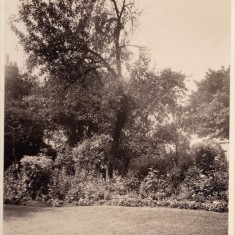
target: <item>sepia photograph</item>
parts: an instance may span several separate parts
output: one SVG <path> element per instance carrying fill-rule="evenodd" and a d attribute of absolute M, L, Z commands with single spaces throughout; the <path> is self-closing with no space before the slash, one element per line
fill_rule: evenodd
<path fill-rule="evenodd" d="M 0 234 L 7 235 L 74 235 L 234 235 L 234 116 L 230 114 L 235 111 L 232 99 L 234 84 L 233 49 L 234 32 L 233 13 L 234 1 L 229 0 L 58 0 L 1 0 L 1 106 L 2 136 L 1 146 L 2 188 L 2 214 Z"/>

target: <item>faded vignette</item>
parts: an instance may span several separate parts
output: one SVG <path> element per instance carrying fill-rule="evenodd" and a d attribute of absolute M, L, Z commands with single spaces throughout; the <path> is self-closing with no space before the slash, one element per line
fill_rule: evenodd
<path fill-rule="evenodd" d="M 231 21 L 231 67 L 230 92 L 231 90 L 230 97 L 230 154 L 229 166 L 230 170 L 229 181 L 229 235 L 235 234 L 234 224 L 235 218 L 234 213 L 235 215 L 235 194 L 234 190 L 235 186 L 235 159 L 234 161 L 235 153 L 235 34 L 235 0 L 231 0 L 231 10 L 232 14 Z M 0 84 L 0 235 L 3 234 L 2 228 L 3 222 L 3 173 L 4 141 L 3 137 L 4 135 L 4 79 L 5 75 L 4 71 L 5 59 L 5 53 L 6 55 L 4 44 L 4 28 L 6 23 L 5 14 L 4 7 L 5 9 L 5 0 L 0 0 L 0 61 L 0 77 L 1 75 Z M 200 2 L 203 4 L 203 1 Z"/>

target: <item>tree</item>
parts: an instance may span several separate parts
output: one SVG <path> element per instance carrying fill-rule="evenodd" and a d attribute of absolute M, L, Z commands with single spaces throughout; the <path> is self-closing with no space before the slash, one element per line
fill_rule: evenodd
<path fill-rule="evenodd" d="M 131 65 L 131 74 L 129 82 L 126 86 L 129 104 L 129 108 L 127 118 L 127 124 L 124 128 L 125 136 L 123 136 L 123 141 L 129 144 L 132 151 L 132 157 L 130 164 L 135 171 L 138 167 L 141 175 L 146 174 L 149 170 L 148 168 L 162 165 L 166 166 L 164 158 L 167 158 L 167 149 L 170 145 L 174 144 L 176 155 L 181 153 L 182 145 L 186 138 L 182 136 L 180 128 L 180 122 L 178 121 L 176 126 L 176 117 L 180 115 L 182 109 L 181 104 L 181 99 L 183 97 L 186 90 L 184 82 L 185 75 L 175 72 L 170 69 L 165 69 L 157 73 L 155 68 L 150 66 L 151 62 L 146 50 L 140 49 L 140 53 L 139 57 L 134 64 Z M 160 171 L 167 171 L 164 169 Z"/>
<path fill-rule="evenodd" d="M 209 70 L 206 74 L 205 78 L 201 81 L 197 83 L 197 91 L 193 92 L 190 98 L 189 104 L 186 109 L 188 111 L 187 124 L 188 128 L 200 136 L 203 137 L 207 136 L 219 138 L 229 138 L 229 105 L 230 69 L 225 69 L 223 66 L 219 71 Z"/>
<path fill-rule="evenodd" d="M 169 69 L 163 71 L 158 75 L 154 69 L 150 69 L 149 57 L 140 51 L 140 55 L 134 66 L 127 62 L 131 54 L 128 48 L 128 37 L 131 30 L 135 28 L 138 12 L 135 7 L 134 1 L 130 0 L 117 1 L 113 0 L 90 0 L 86 1 L 64 0 L 55 1 L 34 0 L 21 3 L 18 17 L 13 23 L 13 28 L 19 37 L 22 44 L 29 56 L 28 65 L 38 67 L 46 78 L 44 88 L 49 98 L 45 105 L 49 108 L 46 116 L 51 124 L 60 125 L 66 133 L 71 146 L 96 134 L 105 134 L 111 136 L 112 140 L 111 154 L 108 161 L 109 176 L 112 177 L 114 165 L 122 159 L 123 164 L 128 166 L 131 146 L 136 146 L 144 140 L 150 139 L 156 129 L 156 123 L 163 123 L 170 120 L 169 111 L 175 112 L 179 105 L 178 100 L 185 88 L 183 81 L 184 75 L 174 72 Z M 17 22 L 23 23 L 26 29 L 22 32 L 17 29 Z"/>
<path fill-rule="evenodd" d="M 44 123 L 41 117 L 37 111 L 37 106 L 32 105 L 29 101 L 33 90 L 35 86 L 35 81 L 27 74 L 20 74 L 16 66 L 6 65 L 5 84 L 5 121 L 4 144 L 4 168 L 6 169 L 13 163 L 18 164 L 20 159 L 26 154 L 29 155 L 37 154 L 43 146 L 43 139 Z"/>
<path fill-rule="evenodd" d="M 94 79 L 100 79 L 103 73 L 115 80 L 120 80 L 123 78 L 122 69 L 122 64 L 125 54 L 125 47 L 127 42 L 127 33 L 129 27 L 133 28 L 135 24 L 135 19 L 137 12 L 134 6 L 134 1 L 128 1 L 124 0 L 120 3 L 115 0 L 94 0 L 82 1 L 68 0 L 52 1 L 35 0 L 20 3 L 19 16 L 15 23 L 19 20 L 25 25 L 26 33 L 20 32 L 14 24 L 13 28 L 19 37 L 24 49 L 29 55 L 29 61 L 31 66 L 39 66 L 42 72 L 49 74 L 50 79 L 60 80 L 66 88 L 77 82 L 82 82 L 89 76 Z M 118 81 L 117 89 L 118 91 L 117 101 L 120 107 L 116 110 L 112 137 L 113 139 L 113 155 L 110 159 L 110 177 L 112 174 L 112 170 L 113 160 L 116 156 L 118 151 L 120 135 L 126 119 L 127 105 L 127 98 L 123 91 L 122 83 Z"/>

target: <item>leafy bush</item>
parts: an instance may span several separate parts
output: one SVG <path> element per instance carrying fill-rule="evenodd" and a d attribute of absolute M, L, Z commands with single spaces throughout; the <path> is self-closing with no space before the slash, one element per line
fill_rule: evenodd
<path fill-rule="evenodd" d="M 179 190 L 179 187 L 182 181 L 181 178 L 180 173 L 180 169 L 176 167 L 174 169 L 170 170 L 168 174 L 166 175 L 160 175 L 158 171 L 154 170 L 151 169 L 149 173 L 141 183 L 140 188 L 140 193 L 143 198 L 150 198 L 158 200 L 160 200 L 170 196 L 178 194 Z"/>
<path fill-rule="evenodd" d="M 190 195 L 187 198 L 192 200 L 203 201 L 208 200 L 219 199 L 227 201 L 228 200 L 226 192 L 228 191 L 228 172 L 214 172 L 214 174 L 210 175 L 206 175 L 202 174 L 200 170 L 195 167 L 191 167 L 187 173 L 185 179 L 181 185 L 181 188 L 188 191 Z M 191 198 L 190 197 L 192 194 Z"/>
<path fill-rule="evenodd" d="M 99 172 L 106 168 L 108 160 L 110 155 L 110 151 L 112 139 L 109 135 L 105 135 L 104 134 L 100 135 L 96 135 L 89 139 L 86 139 L 75 148 L 74 148 L 72 153 L 75 159 L 75 161 L 79 161 L 80 166 L 88 171 Z"/>
<path fill-rule="evenodd" d="M 30 199 L 34 200 L 36 199 L 38 200 L 44 198 L 44 196 L 48 194 L 48 192 L 50 181 L 51 171 L 52 173 L 53 162 L 50 158 L 43 156 L 24 156 L 21 160 L 21 167 L 20 172 L 16 171 L 16 166 L 12 166 L 5 172 L 4 179 L 4 199 L 6 203 L 21 203 Z"/>
<path fill-rule="evenodd" d="M 130 165 L 130 169 L 139 179 L 143 180 L 148 174 L 151 168 L 152 169 L 156 170 L 160 173 L 159 174 L 163 175 L 167 173 L 168 170 L 172 168 L 173 165 L 172 156 L 166 154 L 166 151 L 164 146 L 160 146 L 159 149 L 154 150 L 156 149 L 151 150 L 152 146 L 147 146 L 146 149 L 142 150 L 142 153 L 139 153 L 139 156 L 133 159 Z"/>
<path fill-rule="evenodd" d="M 154 170 L 151 169 L 149 173 L 141 183 L 139 192 L 142 198 L 152 198 L 158 197 L 162 192 L 162 196 L 165 196 L 164 190 L 165 188 L 165 180 L 160 176 L 158 171 Z"/>
<path fill-rule="evenodd" d="M 49 158 L 45 156 L 24 156 L 21 160 L 22 170 L 21 168 L 22 178 L 23 182 L 26 184 L 27 192 L 31 197 L 33 200 L 37 197 L 41 197 L 41 195 L 45 195 L 48 194 L 48 186 L 50 182 L 50 177 L 52 170 L 53 165 L 53 161 Z"/>
<path fill-rule="evenodd" d="M 201 171 L 202 173 L 206 175 L 210 175 L 212 174 L 216 171 L 222 171 L 227 170 L 227 162 L 222 148 L 219 143 L 216 142 L 212 140 L 205 140 L 202 142 L 200 142 L 193 145 L 192 148 L 193 155 L 195 159 L 196 165 Z"/>
<path fill-rule="evenodd" d="M 19 172 L 18 171 L 18 166 L 14 165 L 12 165 L 5 171 L 4 176 L 4 203 L 9 204 L 18 204 L 27 198 L 28 198 L 27 190 L 26 185 L 21 179 L 21 176 Z"/>

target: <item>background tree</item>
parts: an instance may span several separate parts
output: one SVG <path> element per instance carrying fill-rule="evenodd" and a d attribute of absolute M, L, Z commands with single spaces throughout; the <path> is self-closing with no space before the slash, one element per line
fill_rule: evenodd
<path fill-rule="evenodd" d="M 32 96 L 32 93 L 36 86 L 36 82 L 27 74 L 19 74 L 17 66 L 6 65 L 5 86 L 5 117 L 4 148 L 4 168 L 6 169 L 13 163 L 18 164 L 20 159 L 26 154 L 28 155 L 37 154 L 41 148 L 45 147 L 43 140 L 44 122 L 38 112 L 38 107 L 33 104 L 30 100 Z"/>
<path fill-rule="evenodd" d="M 204 79 L 197 83 L 197 91 L 193 92 L 190 98 L 189 105 L 187 106 L 188 116 L 187 121 L 189 129 L 200 136 L 203 137 L 207 136 L 219 138 L 229 138 L 229 110 L 230 76 L 230 69 L 222 67 L 219 71 L 209 70 Z"/>

